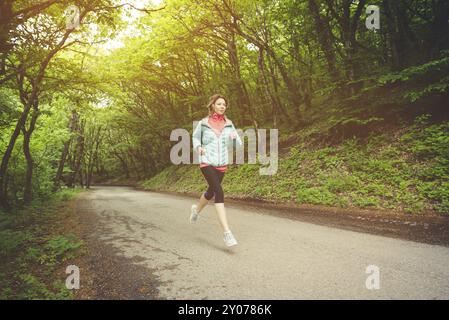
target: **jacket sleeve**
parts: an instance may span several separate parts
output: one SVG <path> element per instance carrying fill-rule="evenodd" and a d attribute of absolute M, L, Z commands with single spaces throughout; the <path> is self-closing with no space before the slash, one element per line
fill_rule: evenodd
<path fill-rule="evenodd" d="M 236 130 L 236 127 L 235 129 L 234 124 L 232 124 L 233 133 L 235 134 L 236 138 L 233 140 L 236 141 L 236 142 L 238 146 L 242 146 L 243 142 L 242 142 L 241 138 Z M 234 145 L 235 142 L 233 142 Z"/>
<path fill-rule="evenodd" d="M 197 126 L 196 127 L 193 132 L 192 138 L 193 144 L 193 149 L 197 151 L 199 146 L 201 146 L 201 121 L 199 121 Z"/>

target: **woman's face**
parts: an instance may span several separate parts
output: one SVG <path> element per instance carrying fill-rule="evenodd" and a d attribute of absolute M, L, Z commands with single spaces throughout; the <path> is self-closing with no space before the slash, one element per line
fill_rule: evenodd
<path fill-rule="evenodd" d="M 226 101 L 222 98 L 220 98 L 216 100 L 213 106 L 214 110 L 217 114 L 223 115 L 225 112 L 227 107 L 226 105 Z"/>

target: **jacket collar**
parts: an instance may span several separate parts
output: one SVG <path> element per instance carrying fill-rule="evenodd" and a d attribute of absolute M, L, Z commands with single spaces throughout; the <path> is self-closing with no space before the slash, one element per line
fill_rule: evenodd
<path fill-rule="evenodd" d="M 232 125 L 232 120 L 231 120 L 225 115 L 224 114 L 225 121 L 226 119 L 225 126 L 228 125 Z M 204 124 L 211 128 L 209 124 L 208 125 L 208 120 L 209 116 L 204 117 L 201 121 Z"/>

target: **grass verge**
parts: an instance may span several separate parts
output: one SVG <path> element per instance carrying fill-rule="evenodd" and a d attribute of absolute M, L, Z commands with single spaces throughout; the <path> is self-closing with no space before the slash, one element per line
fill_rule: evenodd
<path fill-rule="evenodd" d="M 73 213 L 71 199 L 83 189 L 63 189 L 45 200 L 33 202 L 30 206 L 7 213 L 0 211 L 0 299 L 5 300 L 54 299 L 73 299 L 73 293 L 65 287 L 65 280 L 68 275 L 64 273 L 67 266 L 71 264 L 70 260 L 75 258 L 84 251 L 84 243 L 73 234 L 67 231 L 64 224 L 66 219 Z"/>

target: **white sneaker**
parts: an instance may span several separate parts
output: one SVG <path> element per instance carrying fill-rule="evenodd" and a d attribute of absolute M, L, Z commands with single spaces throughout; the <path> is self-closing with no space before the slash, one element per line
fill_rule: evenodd
<path fill-rule="evenodd" d="M 197 211 L 197 205 L 193 204 L 191 207 L 190 223 L 192 223 L 192 224 L 197 222 L 199 215 Z"/>
<path fill-rule="evenodd" d="M 226 233 L 225 231 L 223 238 L 226 245 L 226 246 L 230 247 L 231 246 L 237 245 L 237 241 L 233 235 L 231 231 L 227 231 Z"/>

